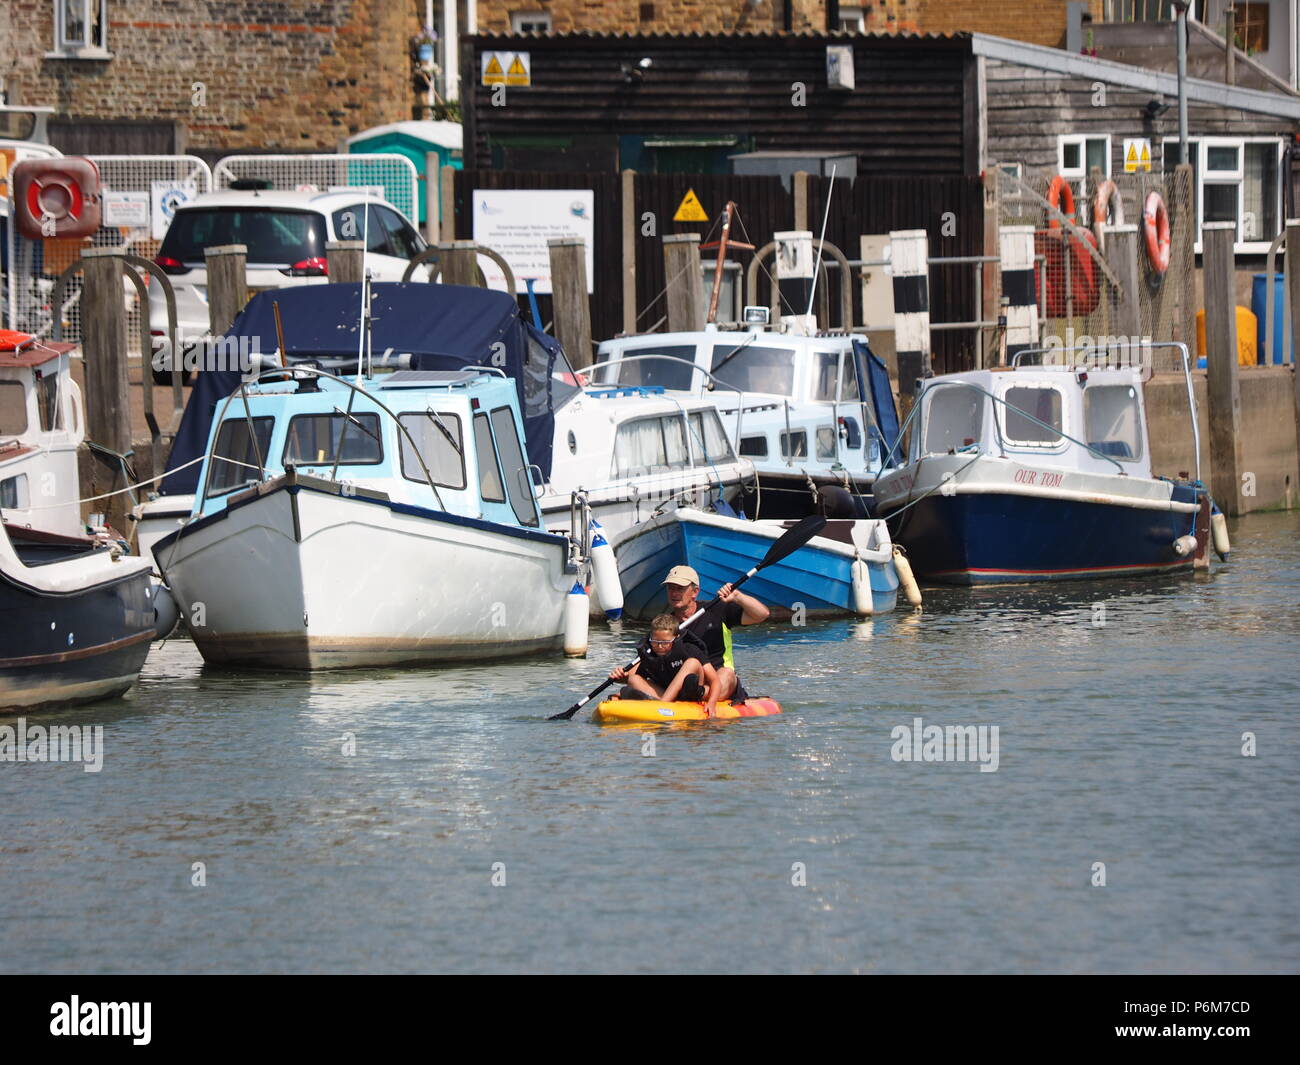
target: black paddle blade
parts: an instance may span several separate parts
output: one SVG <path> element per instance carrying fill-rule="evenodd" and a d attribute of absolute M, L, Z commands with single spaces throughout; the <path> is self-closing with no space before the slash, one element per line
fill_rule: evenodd
<path fill-rule="evenodd" d="M 546 719 L 550 721 L 561 720 L 570 720 L 580 707 L 582 703 L 576 703 L 565 711 L 550 716 Z"/>
<path fill-rule="evenodd" d="M 781 536 L 771 547 L 757 568 L 761 569 L 782 560 L 804 545 L 825 528 L 828 519 L 815 515 L 810 515 L 801 520 Z"/>

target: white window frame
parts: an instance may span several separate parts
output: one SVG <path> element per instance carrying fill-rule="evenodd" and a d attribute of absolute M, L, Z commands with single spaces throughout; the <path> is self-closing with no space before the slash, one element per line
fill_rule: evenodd
<path fill-rule="evenodd" d="M 108 23 L 107 0 L 73 0 L 81 7 L 82 23 L 86 29 L 86 37 L 77 41 L 69 41 L 66 36 L 65 16 L 68 0 L 53 0 L 54 49 L 44 56 L 48 59 L 61 59 L 104 60 L 113 58 L 107 47 L 107 33 Z M 98 33 L 95 40 L 90 39 L 95 32 L 96 14 L 98 15 Z"/>
<path fill-rule="evenodd" d="M 1070 406 L 1064 390 L 1051 382 L 1037 381 L 1012 381 L 1000 388 L 997 416 L 1002 442 L 1008 450 L 1058 453 L 1064 451 L 1069 445 L 1068 436 L 1078 436 L 1073 430 Z M 1011 403 L 1008 397 L 1010 390 L 1048 391 L 1056 394 L 1060 402 L 1061 420 L 1057 442 L 1043 441 L 1021 440 L 1011 437 L 1008 426 Z"/>
<path fill-rule="evenodd" d="M 840 8 L 838 30 L 859 33 L 865 33 L 865 15 L 863 6 L 848 6 Z"/>
<path fill-rule="evenodd" d="M 1283 219 L 1283 196 L 1285 176 L 1281 174 L 1281 156 L 1284 143 L 1281 138 L 1264 136 L 1231 137 L 1199 135 L 1188 139 L 1194 142 L 1196 181 L 1196 217 L 1202 225 L 1204 221 L 1204 185 L 1237 185 L 1237 231 L 1233 249 L 1235 254 L 1267 254 L 1272 240 L 1244 240 L 1244 213 L 1245 152 L 1247 146 L 1253 144 L 1271 144 L 1275 146 L 1274 165 L 1278 172 L 1276 210 L 1278 220 Z M 1234 172 L 1216 171 L 1210 175 L 1206 165 L 1209 147 L 1232 147 L 1238 149 L 1238 167 Z M 1203 248 L 1199 225 L 1194 248 L 1195 254 L 1202 254 Z M 1180 142 L 1176 136 L 1162 138 L 1165 149 Z"/>
<path fill-rule="evenodd" d="M 534 11 L 514 11 L 510 12 L 511 28 L 513 33 L 553 33 L 553 18 L 549 12 L 536 10 Z"/>
<path fill-rule="evenodd" d="M 1091 140 L 1103 140 L 1105 144 L 1105 158 L 1104 177 L 1110 178 L 1112 163 L 1112 138 L 1110 134 L 1084 133 L 1085 134 L 1058 134 L 1058 171 L 1070 184 L 1075 196 L 1076 220 L 1082 225 L 1091 225 L 1090 212 L 1091 208 L 1086 194 L 1089 171 L 1087 160 L 1087 142 Z M 1081 166 L 1072 168 L 1065 167 L 1065 150 L 1068 145 L 1078 145 Z"/>

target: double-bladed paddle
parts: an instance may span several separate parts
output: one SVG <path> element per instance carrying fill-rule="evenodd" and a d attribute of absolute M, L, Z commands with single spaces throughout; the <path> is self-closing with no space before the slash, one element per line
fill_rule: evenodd
<path fill-rule="evenodd" d="M 738 588 L 746 581 L 764 568 L 782 560 L 804 545 L 826 526 L 826 518 L 818 516 L 807 516 L 787 531 L 774 542 L 762 560 L 732 584 L 733 590 Z M 550 716 L 547 720 L 569 720 L 580 709 L 613 683 L 613 678 L 608 678 L 585 697 L 561 713 Z M 717 605 L 722 600 L 715 598 L 678 626 L 678 632 L 682 632 L 708 610 Z M 633 659 L 623 670 L 629 670 L 636 664 L 637 659 Z"/>

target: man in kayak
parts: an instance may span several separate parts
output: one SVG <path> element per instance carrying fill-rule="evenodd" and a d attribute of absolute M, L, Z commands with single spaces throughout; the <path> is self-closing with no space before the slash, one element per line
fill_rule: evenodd
<path fill-rule="evenodd" d="M 734 703 L 743 702 L 747 696 L 737 677 L 732 650 L 731 631 L 738 626 L 756 624 L 769 618 L 769 609 L 752 597 L 739 592 L 729 582 L 718 590 L 719 606 L 704 613 L 685 630 L 706 649 L 707 656 L 704 672 L 708 691 L 705 701 L 705 711 L 711 718 L 718 702 L 729 699 Z M 680 565 L 672 568 L 664 582 L 671 612 L 680 624 L 698 610 L 699 578 L 693 567 Z"/>
<path fill-rule="evenodd" d="M 704 698 L 704 660 L 708 657 L 703 645 L 685 633 L 678 635 L 678 620 L 671 614 L 661 614 L 652 621 L 649 636 L 637 646 L 638 661 L 627 672 L 620 666 L 610 673 L 611 680 L 628 681 L 620 694 L 621 698 L 698 702 Z"/>

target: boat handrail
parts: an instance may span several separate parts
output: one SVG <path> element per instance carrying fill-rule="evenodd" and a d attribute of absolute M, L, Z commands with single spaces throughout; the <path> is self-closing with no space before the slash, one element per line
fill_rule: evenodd
<path fill-rule="evenodd" d="M 1181 356 L 1186 389 L 1188 398 L 1193 445 L 1194 466 L 1198 483 L 1202 480 L 1200 456 L 1201 452 L 1197 408 L 1191 374 L 1191 366 L 1188 345 L 1182 342 L 1166 341 L 1149 341 L 1143 340 L 1139 346 L 1143 349 L 1148 350 L 1173 348 L 1178 350 Z M 1013 368 L 1020 368 L 1020 358 L 1026 355 L 1037 354 L 1045 354 L 1055 351 L 1064 352 L 1087 351 L 1098 352 L 1097 346 L 1084 345 L 1065 348 L 1030 348 L 1017 351 L 1013 361 Z"/>
<path fill-rule="evenodd" d="M 447 510 L 430 471 L 417 444 L 398 416 L 385 404 L 370 392 L 348 380 L 313 366 L 296 366 L 291 368 L 279 367 L 265 369 L 249 381 L 242 381 L 237 392 L 233 392 L 226 398 L 214 423 L 217 429 L 205 454 L 203 490 L 196 498 L 196 504 L 200 506 L 207 497 L 207 489 L 211 473 L 211 464 L 220 426 L 223 422 L 230 404 L 238 395 L 242 398 L 249 431 L 259 462 L 259 481 L 265 476 L 248 405 L 247 386 L 260 382 L 263 377 L 270 375 L 295 375 L 307 373 L 332 380 L 345 386 L 352 392 L 349 402 L 349 413 L 351 409 L 351 401 L 358 392 L 372 402 L 391 418 L 398 429 L 410 444 L 436 500 L 440 510 Z M 332 473 L 332 479 L 336 479 L 338 464 L 336 460 Z"/>
<path fill-rule="evenodd" d="M 926 393 L 942 387 L 964 387 L 975 391 L 1014 411 L 1028 420 L 1066 440 L 1081 447 L 1091 455 L 1112 462 L 1117 468 L 1121 476 L 1127 476 L 1128 472 L 1118 460 L 1077 439 L 1008 402 L 973 382 L 958 380 L 931 379 L 924 389 Z M 903 437 L 909 424 L 923 405 L 916 401 L 900 427 L 895 444 L 888 454 L 892 455 Z M 993 418 L 993 426 L 999 449 L 1005 459 L 1007 446 L 997 419 Z"/>

